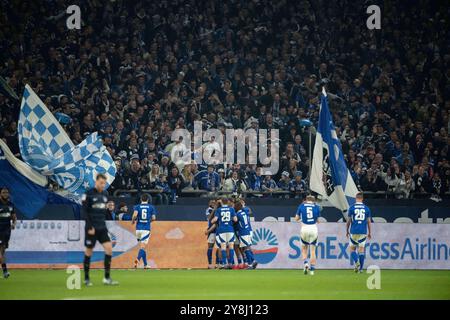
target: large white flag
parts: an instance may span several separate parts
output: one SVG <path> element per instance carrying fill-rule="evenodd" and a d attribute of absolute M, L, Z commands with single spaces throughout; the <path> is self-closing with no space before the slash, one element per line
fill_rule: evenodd
<path fill-rule="evenodd" d="M 343 154 L 341 144 L 337 136 L 328 105 L 327 96 L 324 88 L 322 92 L 318 129 L 317 130 L 312 162 L 312 168 L 310 182 L 310 189 L 316 192 L 326 199 L 335 207 L 345 212 L 355 201 L 355 197 L 358 190 L 346 165 Z"/>

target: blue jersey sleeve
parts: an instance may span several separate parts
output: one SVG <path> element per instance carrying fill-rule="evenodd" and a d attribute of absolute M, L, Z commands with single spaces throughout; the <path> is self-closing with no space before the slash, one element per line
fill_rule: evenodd
<path fill-rule="evenodd" d="M 301 217 L 302 209 L 303 205 L 299 205 L 297 209 L 296 214 L 297 215 Z"/>
<path fill-rule="evenodd" d="M 321 211 L 319 206 L 317 204 L 315 207 L 315 213 L 316 219 L 320 217 L 320 211 Z"/>
<path fill-rule="evenodd" d="M 366 206 L 366 217 L 371 220 L 372 220 L 371 210 Z"/>
<path fill-rule="evenodd" d="M 348 211 L 347 213 L 349 218 L 353 220 L 354 213 L 354 209 L 353 211 L 354 207 L 352 205 L 348 210 Z"/>

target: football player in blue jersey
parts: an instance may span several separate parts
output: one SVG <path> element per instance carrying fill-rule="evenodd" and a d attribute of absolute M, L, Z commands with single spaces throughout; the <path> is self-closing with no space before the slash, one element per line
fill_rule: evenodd
<path fill-rule="evenodd" d="M 318 219 L 320 215 L 320 207 L 315 202 L 315 197 L 312 195 L 308 195 L 303 203 L 298 207 L 295 218 L 296 221 L 301 221 L 301 231 L 300 236 L 302 243 L 302 257 L 304 264 L 303 270 L 305 275 L 308 274 L 309 269 L 310 274 L 314 275 L 316 264 L 316 248 L 318 237 L 318 231 L 317 227 Z M 308 262 L 308 253 L 310 256 L 310 262 Z"/>
<path fill-rule="evenodd" d="M 150 237 L 151 231 L 151 222 L 156 220 L 156 215 L 157 213 L 155 207 L 149 203 L 149 197 L 146 193 L 141 196 L 141 204 L 135 205 L 132 218 L 132 224 L 136 223 L 136 234 L 137 240 L 140 244 L 140 248 L 137 257 L 134 262 L 134 267 L 137 268 L 140 260 L 142 259 L 145 269 L 148 269 L 146 247 Z"/>
<path fill-rule="evenodd" d="M 240 243 L 240 248 L 245 255 L 248 265 L 247 269 L 256 269 L 258 262 L 254 259 L 253 252 L 251 248 L 252 244 L 251 225 L 249 217 L 246 211 L 243 210 L 243 201 L 237 201 L 234 208 L 235 208 L 237 219 L 238 232 L 240 240 L 239 245 Z"/>
<path fill-rule="evenodd" d="M 355 203 L 348 209 L 348 220 L 346 226 L 346 234 L 350 241 L 351 260 L 354 262 L 354 272 L 362 272 L 365 258 L 365 248 L 366 240 L 371 238 L 371 211 L 363 202 L 363 193 L 357 193 Z"/>
<path fill-rule="evenodd" d="M 243 269 L 249 267 L 245 263 L 246 260 L 244 256 L 243 250 L 241 250 L 240 243 L 239 228 L 238 223 L 233 224 L 235 236 L 234 247 L 234 251 L 236 255 L 237 261 L 237 265 L 233 266 L 233 269 Z M 236 197 L 237 198 L 233 197 L 230 201 L 230 207 L 231 205 L 234 209 L 235 208 L 235 204 L 240 201 L 240 199 Z M 235 211 L 237 212 L 236 208 Z"/>
<path fill-rule="evenodd" d="M 229 200 L 226 198 L 219 200 L 218 206 L 215 212 L 215 216 L 211 221 L 213 224 L 217 222 L 218 226 L 216 230 L 216 239 L 217 243 L 220 247 L 221 251 L 221 264 L 222 262 L 221 268 L 232 268 L 234 264 L 234 246 L 235 236 L 233 224 L 237 221 L 236 213 L 233 207 L 229 206 Z M 227 258 L 227 246 L 229 250 L 229 255 Z"/>
<path fill-rule="evenodd" d="M 242 210 L 247 214 L 248 220 L 249 221 L 250 221 L 250 217 L 253 215 L 252 209 L 246 205 L 245 201 L 246 200 L 242 199 L 240 201 L 242 205 Z M 253 236 L 253 231 L 250 222 L 249 226 L 250 230 L 250 234 L 252 238 Z"/>

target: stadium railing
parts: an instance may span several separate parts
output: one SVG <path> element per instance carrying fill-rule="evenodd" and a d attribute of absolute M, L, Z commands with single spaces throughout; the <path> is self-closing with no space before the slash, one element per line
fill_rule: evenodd
<path fill-rule="evenodd" d="M 245 197 L 249 196 L 254 197 L 284 197 L 289 196 L 293 197 L 298 196 L 304 196 L 309 192 L 295 193 L 283 190 L 265 191 L 261 191 L 246 190 L 238 193 Z M 198 189 L 184 189 L 181 191 L 182 197 L 208 197 L 212 198 L 223 195 L 231 195 L 236 194 L 236 192 L 220 190 L 216 191 L 210 191 Z M 142 193 L 146 193 L 153 195 L 164 193 L 161 189 L 118 189 L 113 192 L 113 196 L 117 197 L 138 195 Z M 368 198 L 392 198 L 396 197 L 397 193 L 387 190 L 383 191 L 364 191 L 364 195 Z M 433 195 L 432 193 L 427 193 L 415 192 L 410 195 L 409 199 L 426 199 Z M 442 198 L 450 198 L 450 193 L 448 191 Z"/>

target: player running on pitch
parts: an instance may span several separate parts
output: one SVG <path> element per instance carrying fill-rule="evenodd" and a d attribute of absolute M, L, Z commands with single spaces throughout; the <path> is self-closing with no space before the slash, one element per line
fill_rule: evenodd
<path fill-rule="evenodd" d="M 85 227 L 85 253 L 83 265 L 84 265 L 85 283 L 86 286 L 92 286 L 89 275 L 90 261 L 96 242 L 99 241 L 102 245 L 105 251 L 104 264 L 104 275 L 103 284 L 108 285 L 116 285 L 119 283 L 111 279 L 110 274 L 112 255 L 112 245 L 106 224 L 106 220 L 107 210 L 106 205 L 108 201 L 108 195 L 105 190 L 107 177 L 103 174 L 98 174 L 96 178 L 95 185 L 93 189 L 87 191 L 82 197 L 83 209 L 85 213 L 85 218 L 86 222 Z"/>
<path fill-rule="evenodd" d="M 233 225 L 237 220 L 236 213 L 234 209 L 228 205 L 229 202 L 227 198 L 219 200 L 218 206 L 215 212 L 215 216 L 211 221 L 214 225 L 214 223 L 218 222 L 218 227 L 216 231 L 216 242 L 220 245 L 221 253 L 221 257 L 222 263 L 221 268 L 232 268 L 234 264 L 234 243 L 235 237 Z M 229 256 L 227 260 L 227 246 L 229 250 Z"/>
<path fill-rule="evenodd" d="M 350 241 L 351 260 L 354 262 L 354 272 L 362 272 L 365 258 L 365 248 L 366 240 L 371 238 L 371 214 L 370 210 L 363 202 L 363 193 L 356 193 L 356 202 L 348 209 L 348 220 L 346 226 L 346 234 Z"/>
<path fill-rule="evenodd" d="M 297 212 L 295 218 L 296 221 L 301 221 L 301 235 L 300 233 L 302 244 L 302 258 L 304 262 L 304 275 L 308 274 L 309 269 L 310 274 L 314 275 L 316 264 L 316 248 L 318 237 L 318 231 L 317 227 L 318 219 L 320 215 L 320 208 L 315 202 L 315 197 L 311 195 L 308 195 L 305 201 L 298 207 Z M 308 254 L 310 254 L 310 262 L 308 262 Z"/>
<path fill-rule="evenodd" d="M 8 247 L 11 234 L 11 230 L 15 229 L 16 220 L 16 216 L 14 208 L 12 204 L 9 199 L 9 190 L 6 188 L 1 188 L 0 193 L 0 261 L 3 273 L 3 276 L 6 280 L 10 275 L 7 268 L 6 261 L 5 252 Z"/>
<path fill-rule="evenodd" d="M 239 238 L 240 238 L 240 247 L 245 255 L 247 259 L 248 264 L 248 269 L 256 269 L 258 262 L 254 259 L 253 252 L 251 248 L 252 243 L 251 228 L 250 220 L 247 212 L 243 210 L 243 206 L 241 201 L 237 201 L 235 204 L 235 209 L 238 222 L 237 222 Z"/>
<path fill-rule="evenodd" d="M 137 240 L 140 244 L 140 248 L 137 257 L 134 262 L 134 268 L 137 268 L 140 261 L 142 259 L 145 269 L 148 269 L 146 247 L 148 242 L 150 238 L 151 230 L 151 222 L 156 220 L 156 215 L 157 213 L 155 207 L 149 203 L 149 198 L 148 194 L 143 194 L 141 197 L 141 204 L 135 205 L 132 218 L 132 226 L 136 221 L 136 234 Z"/>

